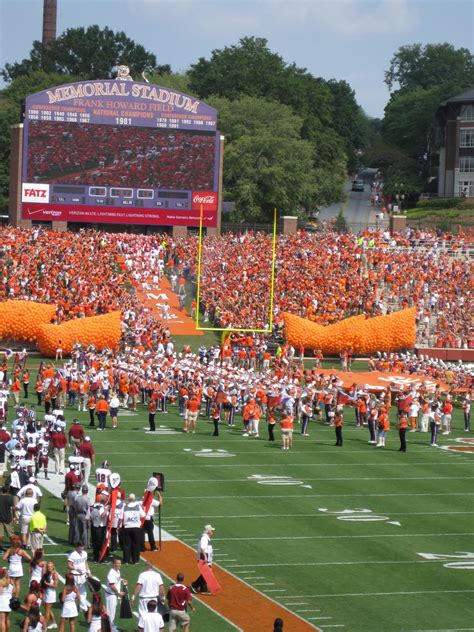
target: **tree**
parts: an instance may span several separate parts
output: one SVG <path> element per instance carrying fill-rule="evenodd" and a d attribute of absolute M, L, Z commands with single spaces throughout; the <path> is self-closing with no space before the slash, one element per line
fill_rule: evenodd
<path fill-rule="evenodd" d="M 385 82 L 391 91 L 397 82 L 401 91 L 407 91 L 419 88 L 429 89 L 447 81 L 467 87 L 474 85 L 474 58 L 471 52 L 465 48 L 456 49 L 449 43 L 423 45 L 418 43 L 400 47 L 391 60 L 389 70 L 385 72 Z"/>
<path fill-rule="evenodd" d="M 441 103 L 447 99 L 471 87 L 474 83 L 474 58 L 466 48 L 455 49 L 451 44 L 436 44 L 403 46 L 396 52 L 391 61 L 389 69 L 385 74 L 385 81 L 391 90 L 396 83 L 400 87 L 392 93 L 386 108 L 382 126 L 382 137 L 387 144 L 397 146 L 404 154 L 403 159 L 398 161 L 396 168 L 400 170 L 400 164 L 404 163 L 403 171 L 411 164 L 414 169 L 414 181 L 411 188 L 423 190 L 432 176 L 436 173 L 437 152 L 439 148 L 440 136 L 436 113 Z M 420 186 L 420 178 L 425 181 Z"/>
<path fill-rule="evenodd" d="M 45 46 L 39 41 L 34 42 L 29 58 L 19 62 L 11 64 L 7 63 L 2 71 L 2 75 L 6 82 L 22 76 L 27 75 L 34 71 L 42 70 L 48 73 L 64 73 L 70 75 L 77 75 L 84 79 L 103 79 L 112 78 L 114 66 L 122 63 L 128 65 L 132 75 L 136 80 L 143 71 L 153 71 L 156 66 L 156 57 L 142 46 L 129 39 L 123 31 L 115 33 L 107 27 L 102 29 L 96 24 L 86 29 L 82 27 L 68 29 L 54 41 Z M 169 66 L 162 66 L 157 69 L 161 74 L 170 70 Z"/>
<path fill-rule="evenodd" d="M 352 161 L 361 135 L 357 132 L 346 134 L 352 124 L 359 125 L 360 111 L 355 101 L 353 90 L 344 82 L 333 82 L 333 86 L 320 78 L 316 78 L 304 69 L 285 62 L 280 55 L 271 52 L 264 38 L 244 37 L 235 45 L 213 51 L 209 60 L 202 58 L 189 69 L 190 89 L 207 101 L 214 94 L 234 101 L 243 95 L 263 98 L 289 106 L 302 122 L 299 135 L 312 144 L 313 165 L 319 175 L 317 189 L 320 204 L 341 200 L 348 152 Z M 340 123 L 339 132 L 334 122 L 342 117 L 348 119 L 348 123 Z M 337 111 L 334 103 L 344 98 L 345 102 Z M 226 170 L 228 167 L 228 159 L 226 154 Z"/>
<path fill-rule="evenodd" d="M 301 206 L 314 204 L 316 186 L 312 158 L 313 149 L 310 143 L 300 137 L 302 120 L 287 106 L 259 98 L 245 96 L 237 100 L 212 97 L 207 101 L 219 111 L 219 129 L 225 136 L 224 196 L 235 201 L 234 220 L 270 220 L 275 205 L 281 212 L 297 214 Z"/>
<path fill-rule="evenodd" d="M 16 79 L 5 89 L 1 92 L 0 105 L 0 207 L 3 211 L 8 207 L 10 155 L 10 126 L 22 121 L 21 114 L 23 100 L 29 95 L 55 85 L 59 85 L 77 80 L 78 78 L 61 74 L 47 73 L 40 71 L 34 71 L 30 75 L 21 76 Z"/>

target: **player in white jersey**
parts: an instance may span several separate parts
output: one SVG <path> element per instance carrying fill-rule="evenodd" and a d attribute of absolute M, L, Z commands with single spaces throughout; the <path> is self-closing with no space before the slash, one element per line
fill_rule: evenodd
<path fill-rule="evenodd" d="M 96 476 L 96 480 L 97 486 L 101 485 L 102 486 L 109 487 L 109 478 L 112 472 L 108 467 L 108 462 L 104 461 L 98 469 L 97 467 L 95 472 Z"/>
<path fill-rule="evenodd" d="M 41 437 L 38 443 L 38 447 L 36 457 L 36 468 L 35 477 L 38 473 L 42 468 L 44 472 L 45 479 L 48 479 L 49 451 L 50 447 L 49 440 Z"/>

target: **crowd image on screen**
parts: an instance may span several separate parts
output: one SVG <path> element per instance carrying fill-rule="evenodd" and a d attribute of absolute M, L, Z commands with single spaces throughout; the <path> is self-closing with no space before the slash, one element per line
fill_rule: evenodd
<path fill-rule="evenodd" d="M 56 183 L 109 186 L 142 187 L 179 190 L 214 190 L 215 135 L 210 133 L 152 128 L 40 121 L 29 121 L 27 182 Z"/>

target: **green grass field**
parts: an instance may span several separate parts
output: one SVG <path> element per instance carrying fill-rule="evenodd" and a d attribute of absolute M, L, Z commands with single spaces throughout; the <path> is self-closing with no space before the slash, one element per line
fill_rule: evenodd
<path fill-rule="evenodd" d="M 98 462 L 107 458 L 113 470 L 120 472 L 126 491 L 141 494 L 152 471 L 164 471 L 166 482 L 163 528 L 194 548 L 204 524 L 210 522 L 217 527 L 215 536 L 216 562 L 252 586 L 324 630 L 389 632 L 410 631 L 473 630 L 474 566 L 459 569 L 461 559 L 425 559 L 419 553 L 455 556 L 461 552 L 474 552 L 473 454 L 462 454 L 429 447 L 429 434 L 408 433 L 408 453 L 400 453 L 397 431 L 392 428 L 384 450 L 367 444 L 368 431 L 355 428 L 352 410 L 346 412 L 343 449 L 334 447 L 334 429 L 312 421 L 307 438 L 296 433 L 293 450 L 282 451 L 279 445 L 266 442 L 266 427 L 261 428 L 260 439 L 242 438 L 240 417 L 234 430 L 221 427 L 220 437 L 212 437 L 212 424 L 201 418 L 196 435 L 182 434 L 183 422 L 173 406 L 169 415 L 157 415 L 157 436 L 143 433 L 148 419 L 144 408 L 137 416 L 119 415 L 119 430 L 92 434 Z M 49 535 L 57 545 L 47 545 L 47 554 L 54 555 L 59 569 L 64 575 L 66 543 L 65 515 L 57 498 L 47 497 L 44 504 L 49 521 Z M 201 604 L 192 620 L 192 632 L 223 632 L 236 629 Z M 452 436 L 439 436 L 439 446 L 455 443 L 456 438 L 470 436 L 464 433 L 460 411 L 455 411 Z M 133 584 L 139 571 L 128 566 L 123 573 Z M 87 415 L 67 409 L 68 423 L 75 415 L 88 424 Z M 99 564 L 94 570 L 99 577 L 104 577 L 109 567 Z M 121 627 L 132 631 L 136 622 L 125 622 Z"/>

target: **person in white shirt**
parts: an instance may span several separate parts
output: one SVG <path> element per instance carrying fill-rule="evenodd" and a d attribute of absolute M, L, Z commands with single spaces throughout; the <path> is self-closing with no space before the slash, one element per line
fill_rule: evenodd
<path fill-rule="evenodd" d="M 162 617 L 157 610 L 157 605 L 158 605 L 156 600 L 151 600 L 147 605 L 147 612 L 140 614 L 137 631 L 140 632 L 159 632 L 164 630 L 164 622 Z"/>
<path fill-rule="evenodd" d="M 132 599 L 132 604 L 139 595 L 139 615 L 147 614 L 147 604 L 151 601 L 159 599 L 163 604 L 165 601 L 165 595 L 163 581 L 161 575 L 153 569 L 152 562 L 147 560 L 145 563 L 145 570 L 139 575 Z"/>
<path fill-rule="evenodd" d="M 204 561 L 208 566 L 212 566 L 213 556 L 213 548 L 211 542 L 211 538 L 213 535 L 215 530 L 212 525 L 209 524 L 205 526 L 198 544 L 198 560 Z M 201 592 L 202 593 L 207 593 L 208 589 L 206 581 L 202 574 L 191 584 L 191 590 L 195 593 Z"/>
<path fill-rule="evenodd" d="M 109 404 L 110 408 L 110 412 L 112 423 L 112 428 L 117 428 L 118 424 L 118 412 L 120 404 L 120 401 L 115 392 L 112 392 Z"/>
<path fill-rule="evenodd" d="M 88 563 L 88 555 L 82 542 L 77 542 L 75 550 L 68 556 L 68 569 L 74 576 L 75 580 L 75 584 L 79 592 L 80 598 L 80 607 L 82 611 L 87 611 L 90 604 L 87 600 L 86 585 L 87 577 L 91 575 Z"/>
<path fill-rule="evenodd" d="M 27 489 L 23 498 L 17 503 L 16 509 L 20 515 L 20 534 L 22 546 L 26 547 L 29 525 L 32 516 L 34 512 L 34 507 L 37 502 L 33 494 L 33 489 Z"/>
<path fill-rule="evenodd" d="M 43 494 L 41 490 L 37 484 L 35 479 L 32 477 L 29 478 L 29 484 L 25 485 L 19 490 L 17 494 L 18 498 L 22 499 L 26 494 L 26 490 L 30 488 L 33 492 L 33 497 L 36 503 L 40 502 Z"/>
<path fill-rule="evenodd" d="M 107 575 L 107 585 L 105 589 L 106 601 L 106 608 L 112 630 L 118 630 L 114 622 L 118 600 L 119 597 L 123 597 L 126 593 L 121 590 L 122 586 L 122 582 L 126 585 L 126 580 L 122 580 L 121 575 L 121 560 L 114 557 L 112 567 Z"/>
<path fill-rule="evenodd" d="M 124 563 L 130 563 L 135 564 L 139 562 L 142 538 L 141 527 L 142 520 L 145 516 L 145 512 L 142 507 L 141 501 L 137 501 L 134 494 L 130 494 L 128 501 L 123 508 L 122 523 L 122 528 L 121 532 L 123 540 L 123 559 Z"/>

